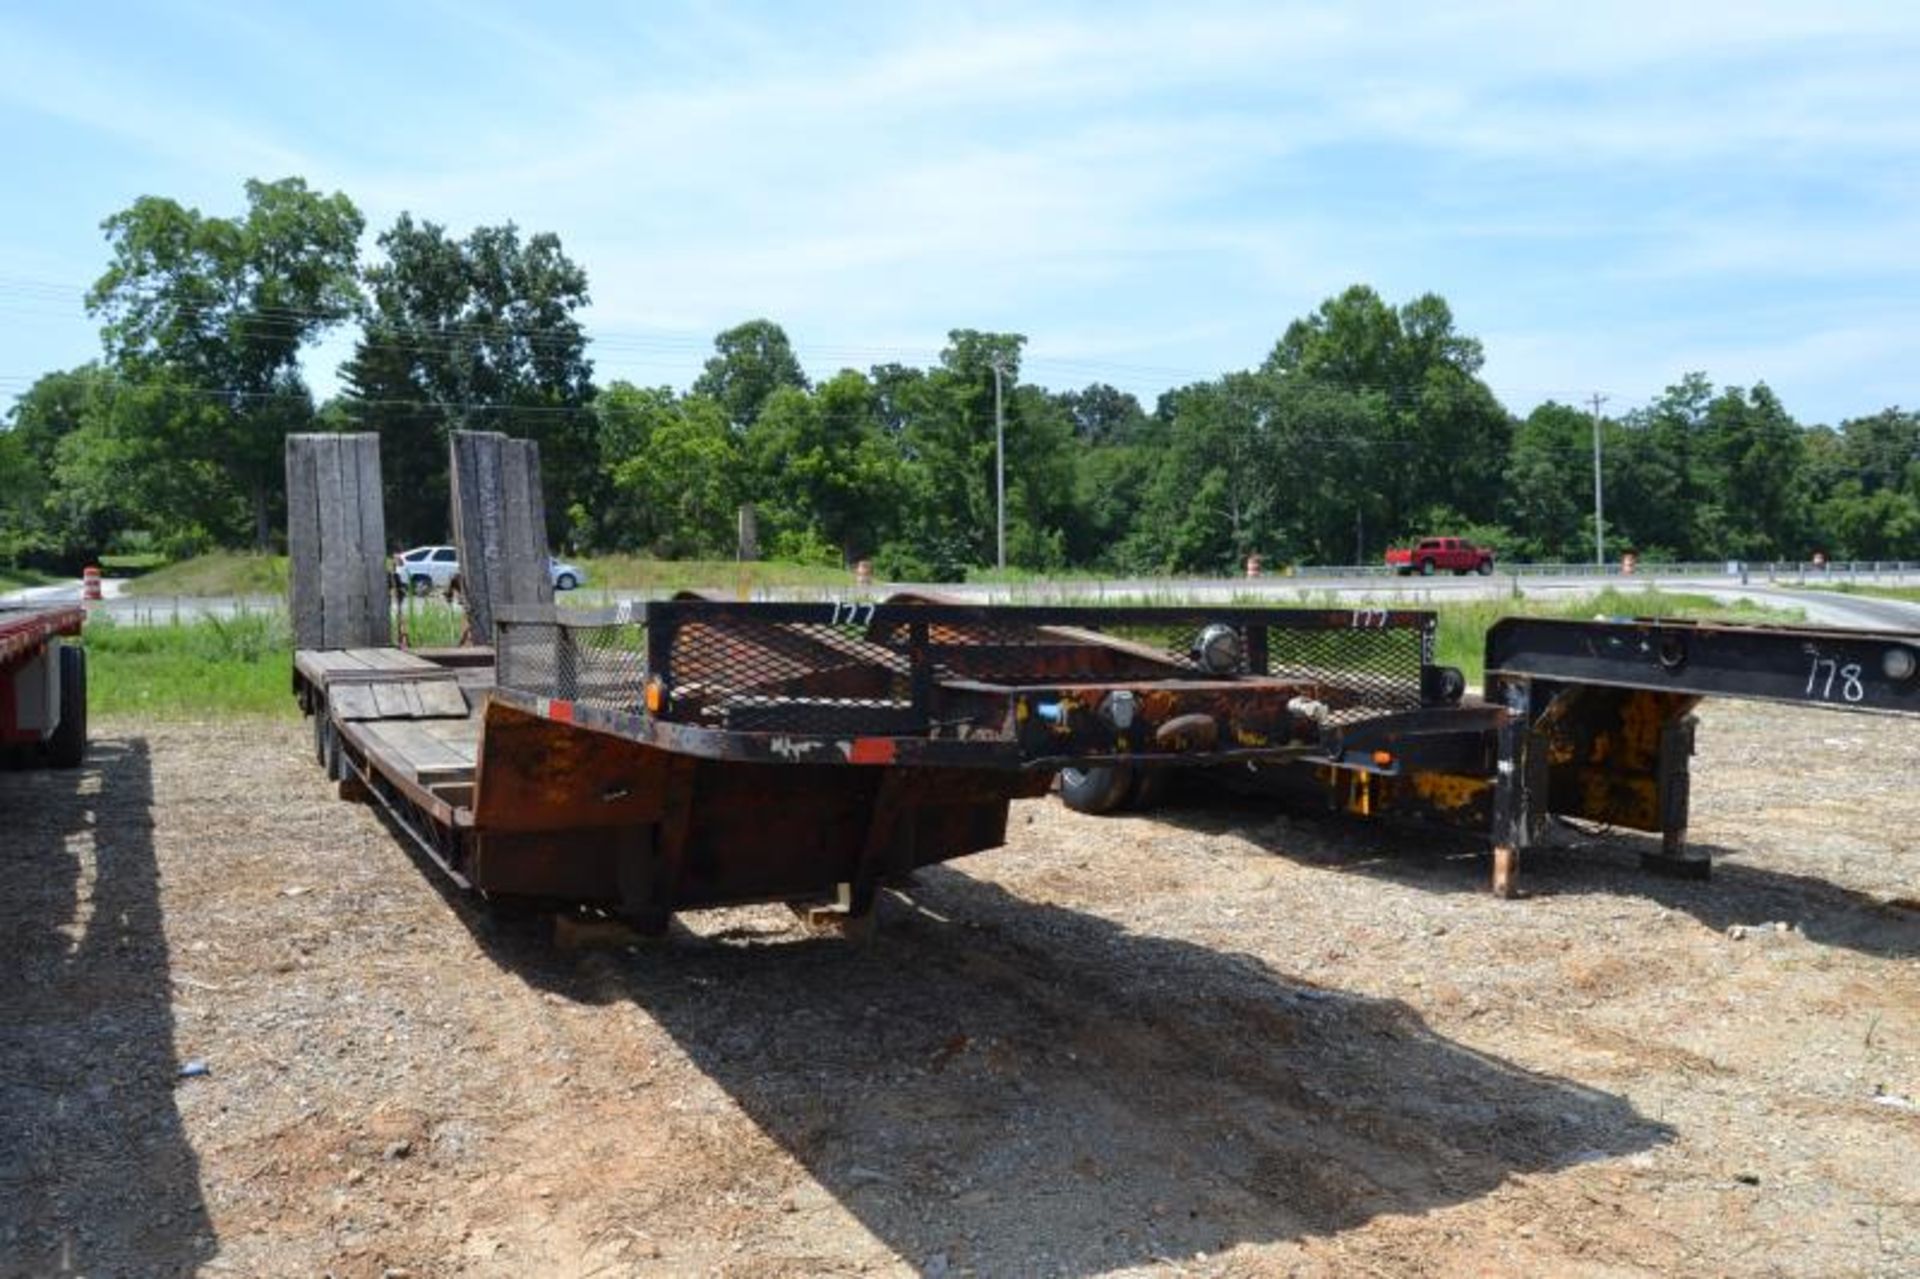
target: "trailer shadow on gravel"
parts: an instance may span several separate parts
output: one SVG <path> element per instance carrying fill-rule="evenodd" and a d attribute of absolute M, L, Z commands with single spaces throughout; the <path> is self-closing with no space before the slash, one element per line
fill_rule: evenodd
<path fill-rule="evenodd" d="M 546 990 L 593 1004 L 631 1002 L 658 1023 L 815 1182 L 906 1263 L 934 1272 L 1099 1274 L 1118 1267 L 1194 1258 L 1242 1243 L 1326 1239 L 1384 1214 L 1418 1214 L 1475 1199 L 1522 1175 L 1648 1151 L 1674 1135 L 1618 1097 L 1504 1062 L 1438 1036 L 1407 1006 L 1301 983 L 1249 956 L 1130 932 L 1100 917 L 1020 898 L 949 868 L 921 870 L 909 897 L 886 897 L 874 943 L 807 937 L 761 911 L 765 924 L 702 934 L 699 915 L 665 947 L 568 955 L 535 926 L 498 924 L 449 894 L 494 959 Z"/>
<path fill-rule="evenodd" d="M 174 1093 L 177 1074 L 169 959 L 163 930 L 153 837 L 153 790 L 148 745 L 138 737 L 94 741 L 82 768 L 71 771 L 0 772 L 0 1261 L 0 1275 L 187 1273 L 214 1256 L 218 1243 L 203 1204 L 197 1156 L 185 1136 Z"/>
<path fill-rule="evenodd" d="M 1644 898 L 1688 915 L 1716 930 L 1788 921 L 1811 942 L 1885 958 L 1920 958 L 1920 911 L 1904 909 L 1825 879 L 1742 864 L 1743 850 L 1695 840 L 1691 846 L 1713 858 L 1710 880 L 1672 879 L 1641 867 L 1640 854 L 1659 852 L 1659 837 L 1628 831 L 1596 833 L 1556 825 L 1545 843 L 1522 854 L 1519 883 L 1526 896 L 1600 895 Z M 1268 853 L 1318 868 L 1369 876 L 1433 893 L 1489 893 L 1492 858 L 1484 842 L 1458 833 L 1371 823 L 1334 814 L 1302 814 L 1246 797 L 1198 794 L 1156 811 L 1151 817 L 1202 834 L 1238 834 Z"/>

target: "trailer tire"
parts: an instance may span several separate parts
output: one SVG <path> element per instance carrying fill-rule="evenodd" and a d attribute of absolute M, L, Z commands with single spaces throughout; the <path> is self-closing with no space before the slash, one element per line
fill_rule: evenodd
<path fill-rule="evenodd" d="M 1125 805 L 1134 788 L 1134 771 L 1126 765 L 1108 765 L 1088 768 L 1065 768 L 1059 772 L 1059 788 L 1062 801 L 1074 811 L 1098 815 L 1114 812 Z"/>
<path fill-rule="evenodd" d="M 1163 803 L 1173 784 L 1173 771 L 1165 768 L 1139 768 L 1126 806 L 1133 811 L 1151 811 Z"/>
<path fill-rule="evenodd" d="M 321 763 L 329 781 L 342 781 L 348 776 L 348 772 L 337 732 L 330 718 L 322 717 L 322 730 Z"/>
<path fill-rule="evenodd" d="M 87 690 L 85 650 L 63 644 L 59 650 L 59 667 L 61 718 L 45 745 L 49 766 L 66 770 L 79 767 L 83 762 L 87 745 Z"/>

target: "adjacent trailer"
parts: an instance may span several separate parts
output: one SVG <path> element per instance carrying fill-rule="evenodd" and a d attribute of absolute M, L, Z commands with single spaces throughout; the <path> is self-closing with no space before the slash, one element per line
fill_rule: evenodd
<path fill-rule="evenodd" d="M 1874 714 L 1920 717 L 1920 634 L 1827 628 L 1730 625 L 1649 619 L 1584 622 L 1509 617 L 1493 625 L 1485 640 L 1486 696 L 1353 722 L 1328 735 L 1323 750 L 1217 775 L 1232 788 L 1281 799 L 1302 799 L 1359 817 L 1434 824 L 1485 836 L 1493 852 L 1493 889 L 1504 896 L 1517 893 L 1520 858 L 1556 817 L 1657 834 L 1661 846 L 1642 855 L 1642 866 L 1653 872 L 1704 879 L 1711 872 L 1709 853 L 1687 842 L 1697 705 L 1710 696 Z"/>
<path fill-rule="evenodd" d="M 867 916 L 880 885 L 915 868 L 1001 845 L 1010 800 L 1045 794 L 1059 769 L 1245 767 L 1325 754 L 1343 725 L 1440 706 L 1460 687 L 1431 664 L 1434 615 L 1400 611 L 981 607 L 906 597 L 884 603 L 746 604 L 687 598 L 589 614 L 535 605 L 496 609 L 494 667 L 481 649 L 427 655 L 388 648 L 303 651 L 296 656 L 295 691 L 315 723 L 316 752 L 347 793 L 375 800 L 451 878 L 495 901 L 601 910 L 658 931 L 675 911 L 754 902 L 833 903 L 852 919 Z"/>
<path fill-rule="evenodd" d="M 86 663 L 84 650 L 65 641 L 80 636 L 86 615 L 80 607 L 0 609 L 0 763 L 33 767 L 76 768 L 83 762 L 87 741 Z"/>

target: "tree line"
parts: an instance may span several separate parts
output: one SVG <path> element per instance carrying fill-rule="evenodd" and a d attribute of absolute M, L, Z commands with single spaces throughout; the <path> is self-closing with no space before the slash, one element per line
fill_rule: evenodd
<path fill-rule="evenodd" d="M 378 259 L 360 260 L 364 218 L 349 198 L 292 179 L 247 183 L 244 214 L 216 217 L 149 196 L 104 221 L 109 261 L 85 302 L 102 327 L 99 359 L 40 377 L 10 408 L 0 439 L 0 562 L 67 568 L 104 552 L 151 550 L 178 557 L 216 547 L 273 548 L 284 522 L 283 437 L 293 431 L 375 431 L 381 438 L 389 530 L 406 544 L 446 540 L 448 432 L 489 428 L 540 442 L 551 540 L 575 552 L 731 558 L 739 506 L 752 503 L 767 556 L 816 564 L 871 559 L 885 577 L 948 580 L 996 560 L 995 403 L 1004 411 L 1007 562 L 1023 568 L 1230 573 L 1249 552 L 1282 562 L 1371 562 L 1394 540 L 1439 533 L 1473 536 L 1515 559 L 1584 561 L 1593 553 L 1591 414 L 1552 400 L 1516 417 L 1482 381 L 1483 350 L 1432 293 L 1395 306 L 1358 284 L 1288 324 L 1260 366 L 1166 390 L 1151 408 L 1105 383 L 1059 392 L 1022 380 L 1023 335 L 956 329 L 931 367 L 886 363 L 810 380 L 779 324 L 755 318 L 723 332 L 690 388 L 596 382 L 580 311 L 589 303 L 588 276 L 550 232 L 524 236 L 511 222 L 458 236 L 406 213 L 377 237 Z M 1608 548 L 1656 559 L 1920 558 L 1920 415 L 1895 408 L 1833 426 L 1798 423 L 1767 386 L 1719 387 L 1693 373 L 1641 408 L 1601 420 Z M 357 326 L 338 394 L 318 404 L 301 375 L 300 353 L 325 331 Z"/>

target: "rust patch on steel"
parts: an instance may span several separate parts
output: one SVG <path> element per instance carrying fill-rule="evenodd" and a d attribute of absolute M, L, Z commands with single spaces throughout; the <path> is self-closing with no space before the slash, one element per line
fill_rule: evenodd
<path fill-rule="evenodd" d="M 474 823 L 479 830 L 547 831 L 558 828 L 642 825 L 657 821 L 662 810 L 667 755 L 656 748 L 612 735 L 597 733 L 531 714 L 493 699 L 487 704 L 479 748 Z"/>
<path fill-rule="evenodd" d="M 1454 774 L 1419 772 L 1410 775 L 1409 782 L 1413 792 L 1419 799 L 1436 809 L 1445 810 L 1458 810 L 1467 808 L 1488 794 L 1493 786 L 1492 779 Z"/>

